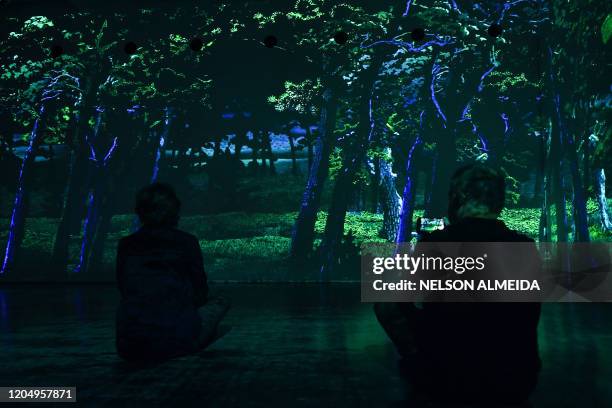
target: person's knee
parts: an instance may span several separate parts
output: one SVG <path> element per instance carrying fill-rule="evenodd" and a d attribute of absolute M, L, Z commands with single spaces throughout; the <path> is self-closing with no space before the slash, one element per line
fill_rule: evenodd
<path fill-rule="evenodd" d="M 402 317 L 401 311 L 397 304 L 393 303 L 384 303 L 375 303 L 373 307 L 376 316 L 378 321 L 382 324 Z"/>
<path fill-rule="evenodd" d="M 229 298 L 222 296 L 209 297 L 209 298 L 205 305 L 198 309 L 198 312 L 200 316 L 203 326 L 212 328 L 218 324 L 220 320 L 222 320 L 230 308 L 231 304 Z"/>
<path fill-rule="evenodd" d="M 213 297 L 209 297 L 206 304 L 212 306 L 217 306 L 224 309 L 229 309 L 231 306 L 231 301 L 229 297 L 222 295 L 217 295 Z"/>
<path fill-rule="evenodd" d="M 381 305 L 383 304 L 379 303 L 374 303 L 373 306 L 374 313 L 378 316 L 381 310 L 382 306 Z"/>

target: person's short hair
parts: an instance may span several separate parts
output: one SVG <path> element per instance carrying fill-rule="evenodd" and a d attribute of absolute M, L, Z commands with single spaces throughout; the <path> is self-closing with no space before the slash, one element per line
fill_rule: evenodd
<path fill-rule="evenodd" d="M 505 174 L 500 170 L 489 167 L 482 164 L 470 164 L 457 169 L 451 179 L 449 193 L 449 204 L 448 213 L 450 222 L 454 222 L 467 216 L 475 216 L 487 214 L 492 214 L 499 215 L 504 207 L 505 201 Z"/>
<path fill-rule="evenodd" d="M 146 226 L 161 227 L 175 227 L 178 223 L 181 204 L 173 187 L 168 184 L 157 182 L 145 187 L 137 193 L 136 198 L 135 211 L 142 225 Z"/>

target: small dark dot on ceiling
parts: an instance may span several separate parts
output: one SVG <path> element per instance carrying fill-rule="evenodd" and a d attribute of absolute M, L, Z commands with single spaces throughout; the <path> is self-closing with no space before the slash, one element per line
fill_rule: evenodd
<path fill-rule="evenodd" d="M 125 44 L 124 49 L 125 53 L 129 55 L 132 55 L 136 53 L 138 49 L 138 47 L 136 44 L 136 43 L 130 41 Z"/>
<path fill-rule="evenodd" d="M 278 43 L 278 39 L 273 35 L 269 35 L 264 38 L 264 45 L 268 48 L 274 48 Z"/>
<path fill-rule="evenodd" d="M 348 35 L 346 32 L 342 31 L 339 31 L 335 33 L 334 37 L 333 37 L 335 42 L 338 44 L 345 44 L 348 40 Z"/>
<path fill-rule="evenodd" d="M 200 51 L 203 47 L 204 44 L 203 43 L 202 39 L 196 37 L 192 39 L 191 40 L 189 44 L 190 49 L 196 52 Z"/>
<path fill-rule="evenodd" d="M 57 58 L 64 54 L 64 51 L 62 46 L 58 45 L 53 45 L 50 49 L 49 56 L 52 58 Z"/>
<path fill-rule="evenodd" d="M 423 28 L 419 27 L 417 27 L 412 30 L 410 34 L 413 41 L 420 41 L 424 39 L 425 37 L 425 31 Z"/>
<path fill-rule="evenodd" d="M 500 24 L 494 23 L 488 27 L 487 31 L 490 36 L 494 38 L 498 37 L 502 34 L 503 30 L 503 29 Z"/>

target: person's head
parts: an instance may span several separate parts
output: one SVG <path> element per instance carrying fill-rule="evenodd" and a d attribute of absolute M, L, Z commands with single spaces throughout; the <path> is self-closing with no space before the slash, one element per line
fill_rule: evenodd
<path fill-rule="evenodd" d="M 505 201 L 505 176 L 501 171 L 481 164 L 472 164 L 461 167 L 457 170 L 452 177 L 450 182 L 448 216 L 451 223 L 456 222 L 464 218 L 470 217 L 485 218 L 497 218 L 503 209 Z"/>
<path fill-rule="evenodd" d="M 156 182 L 147 186 L 138 192 L 136 199 L 135 211 L 142 225 L 148 227 L 175 227 L 178 223 L 181 203 L 172 187 L 168 184 Z"/>

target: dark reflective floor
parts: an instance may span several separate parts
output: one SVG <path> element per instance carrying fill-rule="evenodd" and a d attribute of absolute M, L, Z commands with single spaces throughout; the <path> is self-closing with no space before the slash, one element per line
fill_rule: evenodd
<path fill-rule="evenodd" d="M 17 286 L 0 286 L 0 386 L 77 386 L 77 400 L 84 406 L 215 406 L 260 407 L 330 406 L 343 407 L 413 406 L 410 389 L 399 376 L 394 351 L 377 324 L 370 305 L 360 303 L 359 286 L 275 285 L 224 285 L 215 287 L 231 296 L 234 304 L 225 322 L 234 327 L 226 336 L 198 355 L 180 358 L 156 366 L 137 369 L 121 362 L 114 353 L 113 315 L 118 295 L 112 286 L 61 287 Z M 539 386 L 532 398 L 533 407 L 612 407 L 612 304 L 549 304 L 544 307 L 540 335 L 540 347 L 544 366 Z"/>

